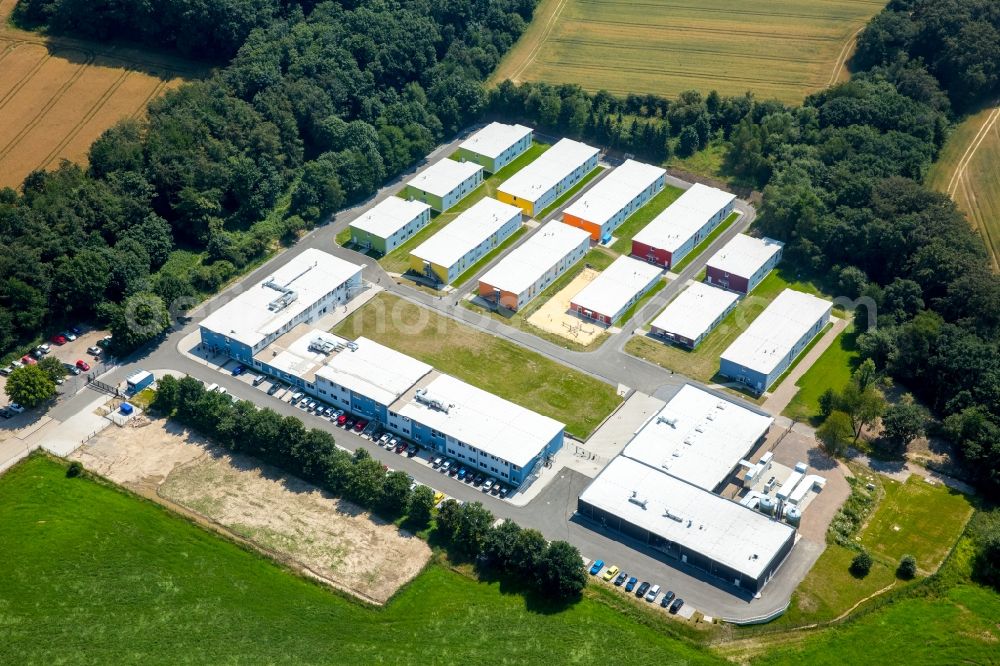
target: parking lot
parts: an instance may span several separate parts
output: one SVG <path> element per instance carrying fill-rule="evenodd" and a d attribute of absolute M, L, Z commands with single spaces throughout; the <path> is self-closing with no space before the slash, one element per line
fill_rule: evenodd
<path fill-rule="evenodd" d="M 593 582 L 606 584 L 615 587 L 624 594 L 631 594 L 654 607 L 658 607 L 670 615 L 676 615 L 685 619 L 690 619 L 696 610 L 674 591 L 653 581 L 642 581 L 637 577 L 613 564 L 607 563 L 600 559 L 589 563 L 588 570 Z"/>

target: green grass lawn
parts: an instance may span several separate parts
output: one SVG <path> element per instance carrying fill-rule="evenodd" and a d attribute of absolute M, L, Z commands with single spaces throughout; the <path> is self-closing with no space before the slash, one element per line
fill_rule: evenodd
<path fill-rule="evenodd" d="M 584 439 L 621 401 L 613 386 L 571 369 L 508 341 L 481 331 L 389 294 L 382 293 L 335 327 L 334 334 L 353 339 L 362 335 L 430 364 L 439 370 L 520 405 L 565 423 L 567 432 Z"/>
<path fill-rule="evenodd" d="M 498 186 L 505 180 L 532 162 L 549 148 L 549 144 L 535 142 L 524 153 L 496 173 L 486 178 L 480 186 L 461 201 L 444 213 L 435 214 L 430 223 L 410 239 L 381 258 L 379 262 L 387 272 L 404 273 L 409 267 L 409 256 L 411 251 L 440 230 L 477 202 L 486 197 L 495 197 Z M 342 232 L 337 237 L 337 242 L 342 244 Z M 350 237 L 349 231 L 346 240 Z"/>
<path fill-rule="evenodd" d="M 817 333 L 801 352 L 794 358 L 789 366 L 774 382 L 767 390 L 772 392 L 779 387 L 794 370 L 797 366 L 822 339 L 827 335 L 834 324 L 831 322 L 825 325 L 818 334 Z M 720 381 L 726 379 L 719 375 Z"/>
<path fill-rule="evenodd" d="M 813 283 L 800 280 L 786 268 L 778 267 L 769 274 L 754 290 L 751 294 L 741 299 L 734 309 L 703 341 L 693 352 L 646 336 L 634 336 L 626 343 L 625 350 L 632 355 L 651 361 L 671 370 L 702 381 L 711 381 L 719 369 L 719 357 L 746 328 L 784 289 L 789 288 L 821 296 L 820 290 Z"/>
<path fill-rule="evenodd" d="M 996 623 L 1000 615 L 1000 595 L 986 588 L 971 584 L 959 584 L 940 596 L 903 599 L 852 622 L 820 632 L 801 634 L 802 638 L 768 650 L 751 663 L 764 665 L 843 664 L 996 664 L 999 660 L 1000 626 Z"/>
<path fill-rule="evenodd" d="M 810 422 L 818 426 L 819 414 L 819 398 L 828 389 L 841 390 L 849 382 L 851 375 L 860 363 L 860 355 L 857 348 L 858 333 L 852 324 L 840 334 L 810 369 L 805 372 L 795 384 L 801 388 L 781 414 L 790 418 Z"/>
<path fill-rule="evenodd" d="M 490 309 L 483 308 L 471 301 L 462 301 L 463 307 L 506 324 L 529 332 L 543 339 L 568 349 L 579 350 L 587 350 L 598 347 L 607 339 L 608 335 L 602 335 L 586 346 L 578 344 L 570 340 L 543 330 L 527 322 L 528 318 L 557 293 L 566 287 L 587 267 L 600 271 L 604 270 L 617 258 L 610 250 L 598 246 L 591 248 L 583 258 L 555 280 L 523 308 L 517 312 L 500 314 Z"/>
<path fill-rule="evenodd" d="M 670 268 L 671 272 L 679 274 L 686 266 L 701 255 L 710 245 L 719 236 L 729 228 L 740 216 L 739 212 L 734 211 L 704 238 L 696 247 Z"/>
<path fill-rule="evenodd" d="M 548 215 L 562 206 L 567 201 L 584 187 L 599 174 L 604 171 L 604 167 L 598 166 L 585 176 L 577 183 L 561 195 L 551 204 L 543 210 L 540 214 L 536 212 L 534 218 L 541 221 Z"/>
<path fill-rule="evenodd" d="M 505 251 L 527 232 L 528 228 L 523 225 L 494 249 L 487 254 L 453 281 L 452 284 L 456 288 L 461 286 L 479 272 L 491 261 L 501 253 Z"/>
<path fill-rule="evenodd" d="M 668 185 L 664 189 L 622 223 L 613 233 L 617 240 L 610 247 L 619 254 L 630 255 L 632 246 L 631 241 L 634 236 L 679 197 L 684 190 Z"/>
<path fill-rule="evenodd" d="M 896 564 L 903 555 L 910 554 L 916 557 L 918 568 L 927 574 L 936 570 L 960 535 L 972 514 L 973 509 L 967 497 L 940 484 L 930 484 L 916 475 L 911 475 L 905 483 L 883 478 L 885 495 L 862 534 L 862 544 L 877 558 L 882 558 L 888 563 Z"/>
<path fill-rule="evenodd" d="M 667 619 L 651 618 L 644 624 L 587 595 L 580 603 L 560 612 L 540 607 L 499 584 L 479 582 L 438 565 L 431 565 L 383 608 L 368 607 L 294 575 L 264 557 L 244 549 L 148 501 L 85 478 L 65 479 L 65 465 L 35 456 L 12 469 L 0 479 L 0 547 L 8 564 L 0 569 L 0 638 L 5 664 L 99 663 L 179 664 L 184 663 L 354 664 L 363 663 L 422 664 L 467 664 L 488 661 L 503 664 L 530 664 L 543 662 L 614 663 L 621 655 L 622 645 L 643 645 L 643 656 L 660 664 L 722 663 L 716 656 L 673 636 Z"/>

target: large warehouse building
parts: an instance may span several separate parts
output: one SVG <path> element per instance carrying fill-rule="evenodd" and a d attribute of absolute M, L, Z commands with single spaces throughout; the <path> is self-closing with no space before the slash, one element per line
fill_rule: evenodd
<path fill-rule="evenodd" d="M 659 268 L 625 256 L 620 256 L 606 269 L 571 299 L 571 310 L 582 316 L 612 326 L 624 313 L 630 307 L 655 286 L 663 273 Z"/>
<path fill-rule="evenodd" d="M 589 233 L 554 220 L 544 226 L 522 244 L 513 250 L 479 279 L 479 295 L 487 300 L 510 310 L 518 310 L 539 294 L 561 274 L 585 256 L 589 248 Z"/>
<path fill-rule="evenodd" d="M 650 333 L 691 349 L 697 347 L 704 339 L 735 307 L 739 299 L 737 294 L 696 281 L 679 294 L 653 321 L 650 326 Z"/>
<path fill-rule="evenodd" d="M 449 284 L 519 229 L 522 223 L 522 212 L 520 208 L 487 197 L 477 202 L 441 230 L 422 243 L 410 253 L 410 270 L 442 284 Z"/>
<path fill-rule="evenodd" d="M 588 231 L 593 241 L 603 243 L 610 241 L 613 232 L 631 215 L 647 203 L 665 187 L 665 169 L 627 159 L 579 198 L 563 212 L 563 222 Z"/>
<path fill-rule="evenodd" d="M 446 158 L 440 160 L 417 175 L 407 183 L 401 196 L 411 199 L 422 201 L 438 212 L 445 212 L 479 187 L 483 181 L 483 167 L 473 162 L 460 162 Z"/>
<path fill-rule="evenodd" d="M 721 355 L 720 374 L 746 385 L 758 394 L 768 390 L 829 321 L 832 307 L 832 302 L 786 288 Z"/>
<path fill-rule="evenodd" d="M 680 261 L 717 227 L 733 211 L 735 195 L 696 182 L 665 210 L 633 237 L 631 252 L 633 256 L 668 269 Z"/>
<path fill-rule="evenodd" d="M 795 543 L 795 530 L 789 526 L 629 457 L 619 456 L 610 462 L 578 498 L 577 512 L 602 526 L 620 532 L 680 562 L 703 570 L 727 583 L 753 593 L 759 592 L 774 574 Z"/>
<path fill-rule="evenodd" d="M 362 248 L 374 250 L 384 255 L 410 239 L 414 234 L 429 223 L 431 208 L 428 204 L 413 200 L 406 200 L 392 196 L 379 203 L 350 223 L 351 242 Z"/>
<path fill-rule="evenodd" d="M 531 163 L 512 176 L 498 187 L 497 197 L 500 201 L 521 207 L 528 216 L 534 216 L 539 214 L 562 194 L 576 184 L 598 166 L 599 150 L 579 142 L 563 138 Z"/>
<path fill-rule="evenodd" d="M 750 454 L 754 448 L 763 442 L 773 422 L 773 418 L 686 383 L 667 404 L 644 424 L 622 451 L 624 455 L 666 472 L 704 490 L 719 490 L 733 475 L 740 460 Z"/>
<path fill-rule="evenodd" d="M 743 234 L 737 234 L 706 263 L 706 281 L 710 284 L 744 294 L 750 293 L 781 260 L 783 243 L 767 238 L 756 238 Z"/>
<path fill-rule="evenodd" d="M 518 124 L 512 125 L 492 122 L 460 144 L 455 156 L 477 163 L 490 173 L 495 173 L 525 152 L 532 144 L 532 129 Z"/>
<path fill-rule="evenodd" d="M 202 343 L 209 349 L 247 363 L 261 350 L 298 325 L 315 321 L 338 305 L 345 303 L 363 290 L 362 277 L 363 265 L 356 265 L 319 250 L 310 248 L 304 251 L 280 268 L 266 280 L 249 288 L 203 320 L 200 325 Z"/>

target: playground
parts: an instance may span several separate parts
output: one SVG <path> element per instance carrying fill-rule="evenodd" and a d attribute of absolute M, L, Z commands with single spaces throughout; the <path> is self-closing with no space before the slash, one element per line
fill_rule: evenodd
<path fill-rule="evenodd" d="M 549 333 L 562 337 L 583 346 L 588 346 L 604 334 L 608 328 L 593 321 L 580 318 L 570 310 L 570 302 L 582 289 L 599 275 L 599 271 L 585 267 L 570 283 L 537 309 L 527 320 L 529 324 Z"/>

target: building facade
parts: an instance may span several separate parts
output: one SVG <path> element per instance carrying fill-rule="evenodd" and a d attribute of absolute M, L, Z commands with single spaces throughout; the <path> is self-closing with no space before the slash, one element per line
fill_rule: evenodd
<path fill-rule="evenodd" d="M 553 220 L 540 229 L 522 244 L 513 250 L 479 279 L 478 292 L 483 299 L 509 310 L 517 311 L 543 291 L 557 278 L 586 255 L 590 245 L 589 233 Z"/>
<path fill-rule="evenodd" d="M 431 207 L 425 203 L 413 200 L 405 200 L 394 196 L 386 199 L 350 223 L 351 242 L 361 248 L 374 250 L 383 255 L 390 252 L 411 238 L 417 232 L 428 224 L 431 218 Z"/>
<path fill-rule="evenodd" d="M 679 294 L 650 325 L 650 334 L 690 349 L 695 349 L 720 322 L 735 308 L 739 298 L 737 294 L 703 283 L 695 282 Z"/>
<path fill-rule="evenodd" d="M 470 194 L 483 183 L 483 167 L 473 162 L 459 162 L 445 157 L 420 173 L 408 182 L 401 196 L 405 198 L 424 202 L 437 212 L 445 212 Z"/>
<path fill-rule="evenodd" d="M 520 208 L 487 197 L 479 201 L 434 235 L 421 244 L 410 253 L 410 271 L 441 285 L 450 284 L 518 230 L 522 223 L 522 213 Z"/>
<path fill-rule="evenodd" d="M 730 290 L 743 294 L 748 294 L 760 283 L 781 260 L 783 247 L 783 243 L 769 238 L 754 238 L 744 234 L 738 234 L 712 257 L 706 264 L 706 282 L 721 288 Z"/>
<path fill-rule="evenodd" d="M 585 144 L 564 138 L 499 186 L 496 197 L 501 201 L 519 207 L 529 216 L 539 215 L 561 195 L 579 182 L 598 166 L 599 150 Z"/>
<path fill-rule="evenodd" d="M 632 242 L 631 255 L 639 259 L 669 269 L 684 258 L 732 213 L 735 203 L 735 195 L 696 183 L 634 236 Z"/>
<path fill-rule="evenodd" d="M 571 299 L 570 308 L 578 315 L 611 326 L 634 304 L 659 283 L 662 273 L 659 268 L 621 255 L 606 269 Z"/>
<path fill-rule="evenodd" d="M 465 160 L 479 164 L 489 173 L 495 173 L 524 153 L 532 144 L 533 129 L 518 124 L 510 125 L 497 122 L 493 122 L 471 136 L 461 144 L 456 152 L 457 156 Z"/>
<path fill-rule="evenodd" d="M 614 169 L 564 211 L 562 217 L 564 223 L 586 230 L 594 242 L 605 243 L 611 240 L 613 232 L 629 217 L 665 188 L 666 173 L 664 169 L 631 160 L 627 160 Z"/>

